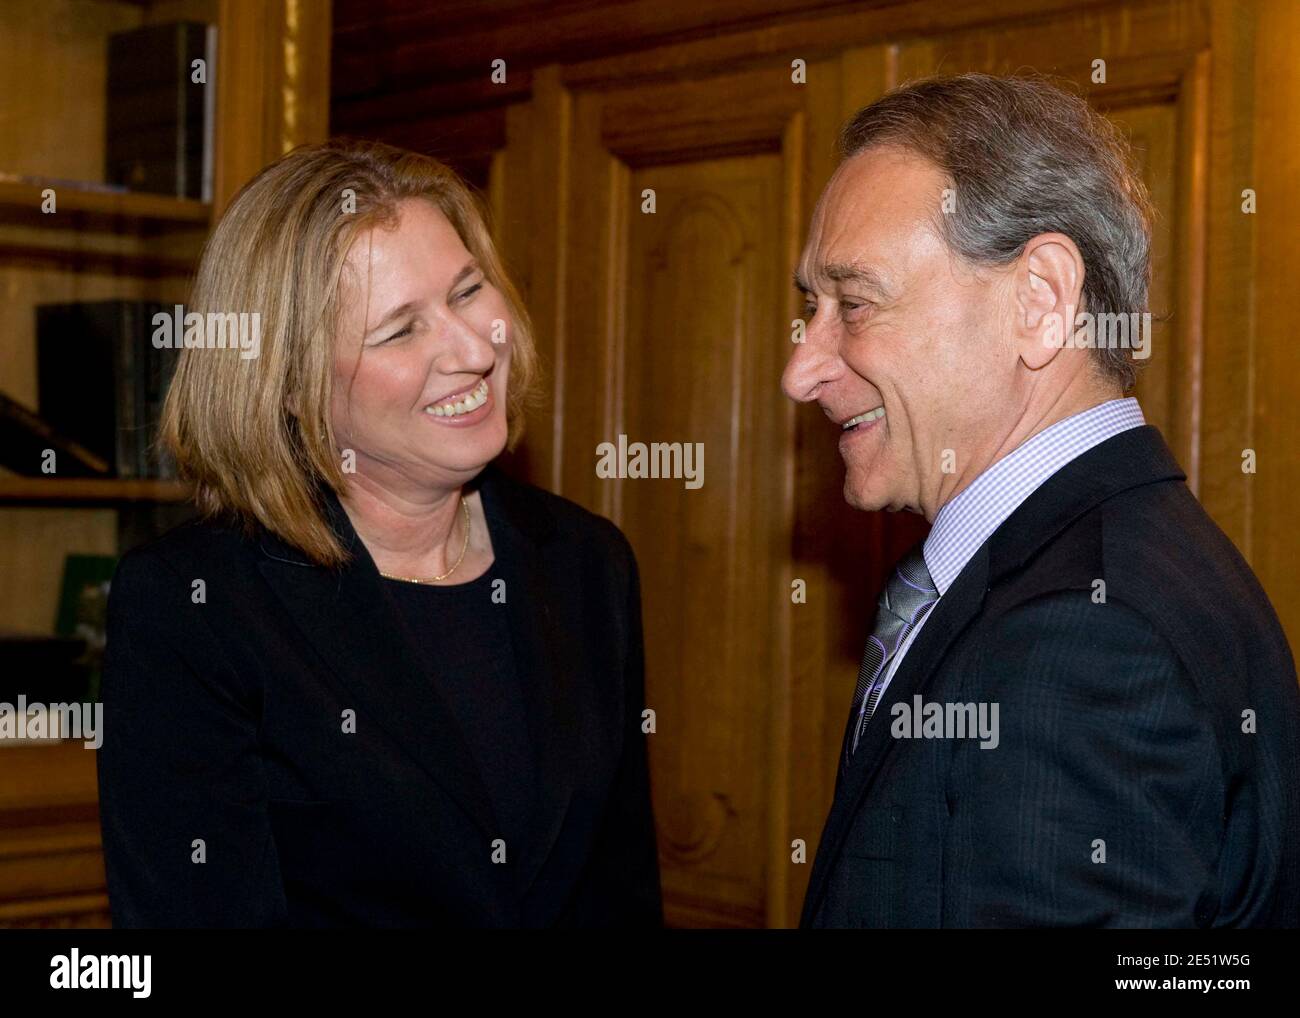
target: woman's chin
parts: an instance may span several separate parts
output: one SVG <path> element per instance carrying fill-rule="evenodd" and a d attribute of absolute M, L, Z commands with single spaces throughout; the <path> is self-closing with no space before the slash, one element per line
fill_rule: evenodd
<path fill-rule="evenodd" d="M 440 466 L 463 473 L 477 473 L 504 451 L 507 439 L 507 430 L 504 425 L 499 428 L 491 426 L 490 422 L 485 422 L 482 428 L 464 432 L 440 443 L 438 450 L 438 458 Z"/>

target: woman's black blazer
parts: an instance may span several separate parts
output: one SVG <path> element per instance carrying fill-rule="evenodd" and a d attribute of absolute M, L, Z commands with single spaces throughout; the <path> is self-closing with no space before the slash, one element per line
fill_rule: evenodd
<path fill-rule="evenodd" d="M 111 913 L 117 926 L 654 926 L 663 920 L 641 711 L 645 708 L 638 572 L 630 545 L 615 525 L 559 497 L 511 480 L 493 464 L 481 475 L 481 494 L 506 598 L 516 662 L 539 761 L 535 784 L 542 800 L 532 842 L 504 863 L 492 861 L 497 828 L 485 786 L 450 708 L 434 688 L 369 555 L 335 498 L 327 500 L 331 523 L 355 558 L 341 572 L 319 567 L 267 531 L 247 537 L 237 525 L 194 521 L 124 555 L 112 584 L 103 686 L 105 737 L 98 754 L 101 820 Z"/>

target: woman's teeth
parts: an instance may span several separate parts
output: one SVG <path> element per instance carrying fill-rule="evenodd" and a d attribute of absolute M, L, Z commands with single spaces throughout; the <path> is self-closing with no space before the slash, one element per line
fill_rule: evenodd
<path fill-rule="evenodd" d="M 484 378 L 475 389 L 465 396 L 455 401 L 426 407 L 424 412 L 439 416 L 458 416 L 469 413 L 483 405 L 488 395 L 488 381 Z"/>
<path fill-rule="evenodd" d="M 883 406 L 879 406 L 862 414 L 856 416 L 845 422 L 842 426 L 843 430 L 847 430 L 859 424 L 882 418 L 886 415 Z"/>

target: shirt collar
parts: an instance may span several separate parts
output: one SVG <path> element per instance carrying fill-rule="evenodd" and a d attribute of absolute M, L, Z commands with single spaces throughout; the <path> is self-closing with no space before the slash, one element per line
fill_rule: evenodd
<path fill-rule="evenodd" d="M 1108 401 L 1057 422 L 1033 436 L 982 472 L 961 492 L 942 507 L 923 546 L 923 555 L 932 579 L 942 597 L 977 550 L 1014 511 L 1051 476 L 1085 451 L 1121 432 L 1146 424 L 1137 400 L 1131 397 Z"/>

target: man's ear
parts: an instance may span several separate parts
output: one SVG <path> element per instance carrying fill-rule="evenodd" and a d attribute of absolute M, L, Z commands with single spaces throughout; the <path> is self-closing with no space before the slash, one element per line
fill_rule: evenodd
<path fill-rule="evenodd" d="M 1050 363 L 1075 332 L 1075 316 L 1079 310 L 1084 274 L 1082 257 L 1071 238 L 1059 233 L 1046 233 L 1034 237 L 1026 245 L 1015 267 L 1016 341 L 1021 361 L 1032 370 L 1038 370 Z"/>

